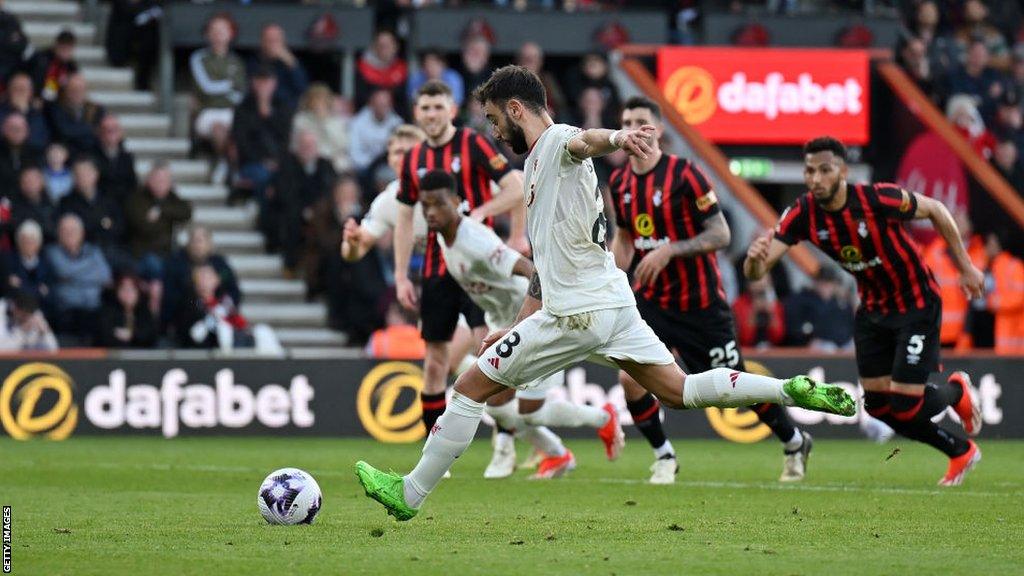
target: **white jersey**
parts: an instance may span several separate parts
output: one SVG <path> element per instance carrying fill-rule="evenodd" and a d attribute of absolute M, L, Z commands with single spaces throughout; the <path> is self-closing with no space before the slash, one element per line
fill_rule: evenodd
<path fill-rule="evenodd" d="M 397 197 L 399 186 L 399 180 L 394 180 L 375 198 L 360 225 L 365 230 L 377 238 L 382 237 L 388 230 L 393 231 L 397 224 L 399 204 Z M 427 234 L 427 225 L 422 211 L 418 203 L 413 208 L 413 238 L 415 246 L 424 246 Z"/>
<path fill-rule="evenodd" d="M 505 245 L 492 229 L 467 217 L 462 217 L 452 246 L 447 245 L 442 233 L 437 236 L 449 273 L 479 307 L 484 310 L 487 324 L 491 330 L 512 326 L 525 298 L 528 282 L 526 278 L 513 275 L 513 268 L 522 255 Z"/>
<path fill-rule="evenodd" d="M 532 241 L 534 262 L 541 284 L 544 309 L 554 316 L 562 317 L 596 310 L 632 306 L 636 303 L 626 275 L 615 264 L 613 255 L 605 249 L 606 220 L 603 210 L 603 202 L 592 160 L 579 161 L 568 152 L 567 143 L 582 130 L 565 124 L 554 124 L 546 129 L 537 141 L 526 160 L 525 175 L 529 235 Z"/>

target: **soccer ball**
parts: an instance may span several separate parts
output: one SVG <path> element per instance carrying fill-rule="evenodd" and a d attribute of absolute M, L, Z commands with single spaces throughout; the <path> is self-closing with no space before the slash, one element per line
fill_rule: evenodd
<path fill-rule="evenodd" d="M 263 482 L 258 492 L 257 503 L 261 514 L 268 523 L 281 525 L 312 524 L 321 507 L 322 497 L 320 488 L 314 478 L 308 473 L 296 468 L 282 468 L 269 474 Z"/>

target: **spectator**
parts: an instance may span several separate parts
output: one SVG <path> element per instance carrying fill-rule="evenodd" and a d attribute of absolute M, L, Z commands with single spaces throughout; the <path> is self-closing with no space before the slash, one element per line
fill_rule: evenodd
<path fill-rule="evenodd" d="M 73 164 L 74 188 L 72 193 L 62 199 L 59 205 L 59 212 L 62 216 L 71 212 L 79 218 L 84 230 L 87 241 L 103 249 L 109 261 L 112 255 L 111 250 L 117 251 L 122 240 L 124 231 L 123 213 L 119 205 L 99 190 L 98 185 L 99 174 L 94 162 L 88 158 L 80 158 Z M 115 268 L 120 263 L 115 261 Z"/>
<path fill-rule="evenodd" d="M 160 20 L 163 16 L 163 10 L 159 0 L 112 0 L 106 35 L 106 47 L 107 59 L 111 66 L 122 67 L 134 62 L 134 89 L 138 91 L 148 91 L 156 65 L 159 45 Z"/>
<path fill-rule="evenodd" d="M 263 27 L 260 39 L 260 47 L 254 58 L 250 61 L 248 70 L 251 76 L 259 68 L 268 68 L 274 71 L 277 82 L 277 86 L 274 97 L 290 108 L 294 108 L 309 85 L 307 74 L 302 64 L 288 48 L 283 28 L 277 24 L 268 24 Z"/>
<path fill-rule="evenodd" d="M 126 149 L 124 135 L 120 121 L 116 116 L 109 114 L 103 118 L 98 128 L 98 146 L 93 152 L 100 172 L 99 187 L 113 199 L 122 205 L 138 187 L 138 180 L 135 168 L 135 156 Z"/>
<path fill-rule="evenodd" d="M 212 18 L 207 22 L 205 32 L 208 46 L 192 53 L 189 65 L 192 78 L 195 113 L 193 128 L 194 135 L 201 143 L 210 142 L 216 160 L 212 180 L 216 183 L 223 183 L 228 176 L 227 151 L 235 107 L 243 100 L 246 82 L 244 63 L 230 48 L 233 33 L 231 20 L 222 15 Z"/>
<path fill-rule="evenodd" d="M 277 234 L 283 250 L 286 275 L 293 276 L 298 265 L 308 226 L 312 218 L 314 205 L 322 198 L 327 196 L 338 176 L 329 161 L 318 154 L 318 145 L 315 136 L 310 132 L 302 132 L 297 135 L 295 151 L 287 157 L 278 173 L 274 190 L 274 203 L 280 209 L 273 212 L 282 216 L 277 222 L 277 228 L 269 232 Z"/>
<path fill-rule="evenodd" d="M 407 63 L 399 57 L 399 43 L 393 32 L 386 30 L 381 30 L 376 33 L 369 49 L 364 51 L 357 65 L 356 74 L 356 107 L 362 107 L 368 103 L 374 93 L 381 90 L 387 91 L 391 94 L 392 100 L 399 109 L 405 110 L 405 96 L 404 89 L 409 75 Z"/>
<path fill-rule="evenodd" d="M 933 99 L 937 98 L 937 92 L 935 83 L 936 79 L 932 67 L 932 63 L 928 56 L 925 42 L 919 38 L 912 36 L 901 40 L 898 46 L 898 62 L 923 92 Z"/>
<path fill-rule="evenodd" d="M 949 99 L 946 110 L 947 116 L 954 126 L 971 145 L 978 154 L 987 160 L 992 157 L 996 141 L 994 136 L 987 129 L 973 98 L 966 95 L 956 95 Z"/>
<path fill-rule="evenodd" d="M 348 118 L 334 110 L 335 104 L 335 96 L 325 84 L 315 82 L 302 97 L 299 110 L 295 117 L 292 128 L 293 137 L 304 131 L 314 134 L 318 143 L 319 155 L 330 160 L 337 172 L 349 171 L 352 165 L 349 149 L 350 142 Z"/>
<path fill-rule="evenodd" d="M 255 347 L 258 353 L 278 355 L 284 352 L 273 332 L 268 326 L 261 324 L 250 327 L 246 318 L 240 313 L 232 299 L 223 292 L 217 272 L 210 265 L 199 265 L 192 270 L 192 290 L 184 305 L 180 308 L 176 329 L 179 345 L 186 348 L 216 348 L 224 352 L 239 348 Z"/>
<path fill-rule="evenodd" d="M 26 292 L 18 291 L 11 297 L 0 300 L 0 350 L 7 351 L 56 351 L 59 347 L 56 339 L 48 323 L 39 308 L 39 303 L 35 296 Z M 10 317 L 8 317 L 8 304 L 10 308 Z"/>
<path fill-rule="evenodd" d="M 21 67 L 30 50 L 30 45 L 27 37 L 23 32 L 21 23 L 17 16 L 3 9 L 3 0 L 0 0 L 0 86 L 4 85 L 15 71 Z"/>
<path fill-rule="evenodd" d="M 29 126 L 28 144 L 41 149 L 46 146 L 50 138 L 50 133 L 46 118 L 41 103 L 33 97 L 32 79 L 22 71 L 11 75 L 7 85 L 7 93 L 0 106 L 0 123 L 9 115 L 16 112 L 24 116 Z"/>
<path fill-rule="evenodd" d="M 978 348 L 995 348 L 996 353 L 1020 353 L 1024 348 L 1024 331 L 1021 324 L 1024 319 L 1024 263 L 1004 250 L 1001 233 L 991 232 L 985 235 L 983 270 L 985 274 L 985 297 L 972 300 L 967 322 L 972 346 Z"/>
<path fill-rule="evenodd" d="M 360 191 L 357 180 L 350 175 L 340 179 L 334 187 L 330 198 L 323 199 L 314 210 L 313 221 L 313 233 L 307 244 L 311 259 L 317 262 L 317 266 L 306 266 L 307 283 L 319 283 L 327 288 L 328 323 L 331 328 L 345 333 L 352 344 L 363 346 L 374 331 L 383 325 L 381 298 L 387 289 L 379 258 L 368 257 L 352 263 L 343 260 L 339 251 L 344 223 L 348 218 L 357 218 L 363 213 L 360 201 Z"/>
<path fill-rule="evenodd" d="M 74 58 L 76 38 L 71 30 L 66 29 L 59 32 L 52 47 L 36 54 L 32 57 L 27 66 L 32 76 L 33 85 L 37 92 L 37 96 L 48 102 L 55 101 L 72 75 L 77 73 L 79 69 L 78 65 Z"/>
<path fill-rule="evenodd" d="M 73 156 L 91 152 L 98 144 L 96 129 L 105 114 L 104 108 L 88 99 L 86 82 L 82 73 L 75 73 L 70 75 L 61 90 L 57 101 L 48 105 L 48 115 L 54 139 L 65 144 Z"/>
<path fill-rule="evenodd" d="M 101 250 L 93 244 L 84 241 L 85 231 L 81 219 L 75 214 L 64 214 L 58 222 L 58 244 L 46 248 L 46 257 L 53 273 L 53 283 L 51 287 L 54 298 L 57 333 L 90 338 L 94 334 L 102 290 L 111 280 L 111 270 Z"/>
<path fill-rule="evenodd" d="M 146 349 L 156 346 L 158 335 L 158 327 L 142 295 L 138 279 L 131 276 L 122 276 L 116 280 L 113 290 L 107 290 L 99 316 L 96 345 L 109 348 L 136 349 Z"/>
<path fill-rule="evenodd" d="M 739 296 L 734 304 L 738 338 L 741 346 L 764 348 L 782 344 L 785 337 L 784 310 L 776 295 L 767 276 L 760 280 L 748 282 L 746 292 Z"/>
<path fill-rule="evenodd" d="M 425 343 L 420 334 L 415 317 L 396 302 L 392 302 L 388 308 L 385 321 L 386 327 L 376 330 L 371 336 L 367 345 L 367 353 L 371 358 L 405 360 L 423 360 L 425 353 Z"/>
<path fill-rule="evenodd" d="M 950 95 L 969 95 L 985 118 L 991 118 L 994 111 L 995 102 L 1002 94 L 1003 87 L 1000 73 L 989 66 L 989 53 L 985 43 L 979 40 L 970 42 L 963 67 L 950 74 L 948 78 L 946 93 Z"/>
<path fill-rule="evenodd" d="M 1002 71 L 1008 70 L 1010 63 L 1010 55 L 1006 40 L 1002 32 L 988 22 L 988 8 L 982 0 L 965 0 L 963 7 L 963 25 L 956 30 L 955 37 L 956 41 L 961 51 L 969 51 L 974 43 L 980 41 L 986 48 L 986 54 L 991 54 L 991 66 Z M 969 53 L 966 58 L 970 59 Z"/>
<path fill-rule="evenodd" d="M 784 308 L 785 312 L 786 340 L 789 345 L 808 346 L 814 349 L 829 352 L 852 347 L 854 314 L 848 298 L 844 298 L 844 288 L 840 278 L 832 268 L 823 265 L 815 279 L 812 287 L 805 288 L 787 299 Z"/>
<path fill-rule="evenodd" d="M 72 173 L 68 165 L 69 154 L 67 149 L 63 144 L 53 143 L 46 148 L 46 162 L 43 172 L 47 193 L 51 203 L 57 204 L 72 191 L 74 184 Z"/>
<path fill-rule="evenodd" d="M 41 171 L 35 167 L 28 167 L 22 170 L 19 179 L 19 191 L 12 201 L 11 212 L 11 220 L 12 226 L 16 231 L 24 222 L 33 221 L 40 229 L 43 241 L 50 242 L 56 238 L 56 210 L 45 191 L 45 182 Z"/>
<path fill-rule="evenodd" d="M 581 92 L 576 110 L 577 117 L 575 121 L 576 125 L 583 129 L 600 128 L 607 126 L 615 126 L 618 121 L 613 111 L 609 109 L 600 89 L 593 87 L 588 87 Z M 626 159 L 624 152 L 616 151 L 611 155 L 594 159 L 594 166 L 600 181 L 607 182 L 614 168 L 612 162 L 619 162 L 624 163 Z"/>
<path fill-rule="evenodd" d="M 463 79 L 459 73 L 448 66 L 443 53 L 438 49 L 426 49 L 421 54 L 421 68 L 411 75 L 408 83 L 407 94 L 409 101 L 414 100 L 417 90 L 426 82 L 432 80 L 438 80 L 443 82 L 451 88 L 456 105 L 461 106 L 463 102 L 465 94 Z"/>
<path fill-rule="evenodd" d="M 211 265 L 219 276 L 222 291 L 238 305 L 243 301 L 236 275 L 225 257 L 219 254 L 214 253 L 211 233 L 206 227 L 194 225 L 190 228 L 186 247 L 178 251 L 168 258 L 164 267 L 163 316 L 165 322 L 170 322 L 177 316 L 177 309 L 186 296 L 190 282 L 193 268 L 200 265 Z"/>
<path fill-rule="evenodd" d="M 580 61 L 579 66 L 570 71 L 567 81 L 567 95 L 570 101 L 578 102 L 584 90 L 591 88 L 598 89 L 606 107 L 616 116 L 620 103 L 618 90 L 609 75 L 609 67 L 605 56 L 597 52 L 585 55 Z"/>
<path fill-rule="evenodd" d="M 491 50 L 491 45 L 484 35 L 472 35 L 465 40 L 462 47 L 460 72 L 464 82 L 465 93 L 469 95 L 489 78 L 495 68 L 490 64 Z"/>
<path fill-rule="evenodd" d="M 1018 154 L 1019 150 L 1014 140 L 1007 139 L 999 142 L 996 146 L 993 160 L 993 164 L 1011 186 L 1015 190 L 1021 193 L 1024 189 L 1024 171 L 1022 171 Z"/>
<path fill-rule="evenodd" d="M 385 90 L 377 90 L 371 97 L 368 103 L 354 118 L 351 124 L 351 156 L 353 164 L 357 170 L 365 170 L 380 156 L 384 153 L 389 135 L 394 128 L 403 123 L 402 118 L 395 112 L 391 93 Z"/>
<path fill-rule="evenodd" d="M 42 159 L 42 151 L 28 143 L 29 127 L 25 117 L 19 113 L 12 113 L 5 118 L 1 128 L 3 140 L 0 144 L 0 196 L 9 197 L 14 194 L 19 173 L 25 167 L 41 165 Z"/>
<path fill-rule="evenodd" d="M 1003 80 L 1004 86 L 1003 92 L 1007 94 L 1012 94 L 1015 99 L 1019 102 L 1024 94 L 1024 42 L 1019 42 L 1014 48 L 1012 54 L 1012 62 L 1010 70 Z"/>
<path fill-rule="evenodd" d="M 261 207 L 261 219 L 266 217 L 266 188 L 277 171 L 288 144 L 292 118 L 292 110 L 274 96 L 276 89 L 276 78 L 272 69 L 264 67 L 254 72 L 251 82 L 251 91 L 236 110 L 234 123 L 232 127 L 232 139 L 237 151 L 239 166 L 239 176 L 251 187 Z"/>
<path fill-rule="evenodd" d="M 5 254 L 5 266 L 8 276 L 5 280 L 7 292 L 22 291 L 32 294 L 41 304 L 45 314 L 53 319 L 52 295 L 51 288 L 54 279 L 52 270 L 47 259 L 41 257 L 44 239 L 42 230 L 36 222 L 30 220 L 19 225 L 15 238 L 15 250 Z"/>
<path fill-rule="evenodd" d="M 129 199 L 125 210 L 128 236 L 130 247 L 133 257 L 139 260 L 139 274 L 147 281 L 160 280 L 163 276 L 163 260 L 171 253 L 173 246 L 173 233 L 177 227 L 191 220 L 192 209 L 189 203 L 181 199 L 174 191 L 172 177 L 169 166 L 164 162 L 157 162 L 151 170 L 143 187 L 135 192 Z"/>
<path fill-rule="evenodd" d="M 540 46 L 536 43 L 531 41 L 523 44 L 518 51 L 516 63 L 528 69 L 540 78 L 545 88 L 547 95 L 547 106 L 552 115 L 558 118 L 562 118 L 561 114 L 565 114 L 569 108 L 567 101 L 554 75 L 544 68 L 544 54 Z"/>

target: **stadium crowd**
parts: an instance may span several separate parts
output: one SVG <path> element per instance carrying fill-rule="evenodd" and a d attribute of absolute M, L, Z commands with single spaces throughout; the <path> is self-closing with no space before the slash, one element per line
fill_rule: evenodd
<path fill-rule="evenodd" d="M 0 282 L 12 321 L 0 328 L 37 348 L 63 344 L 145 348 L 160 345 L 230 349 L 242 345 L 272 351 L 280 348 L 269 329 L 250 325 L 238 310 L 244 296 L 228 260 L 216 252 L 209 229 L 190 224 L 192 207 L 177 194 L 169 165 L 156 161 L 146 174 L 138 174 L 117 116 L 89 99 L 89 87 L 74 58 L 76 37 L 63 31 L 51 48 L 32 52 L 14 17 L 0 10 L 0 28 L 6 31 L 0 57 Z M 188 54 L 187 75 L 193 102 L 190 129 L 196 155 L 211 158 L 210 181 L 231 187 L 231 202 L 251 199 L 258 207 L 258 226 L 268 252 L 281 254 L 287 277 L 305 279 L 307 299 L 325 298 L 330 325 L 359 346 L 385 326 L 405 326 L 412 320 L 393 306 L 390 237 L 384 236 L 372 256 L 354 264 L 341 259 L 338 248 L 345 220 L 359 217 L 396 174 L 385 153 L 392 130 L 411 121 L 410 103 L 417 88 L 428 80 L 442 80 L 453 89 L 461 124 L 489 133 L 481 108 L 468 96 L 499 66 L 513 61 L 536 72 L 546 87 L 553 118 L 586 128 L 617 126 L 621 100 L 604 54 L 596 52 L 552 66 L 538 43 L 526 42 L 512 55 L 495 55 L 486 29 L 468 31 L 456 55 L 428 48 L 419 51 L 415 65 L 403 59 L 403 38 L 390 27 L 381 27 L 357 60 L 354 97 L 348 100 L 331 90 L 331 81 L 293 51 L 282 27 L 271 23 L 261 29 L 259 48 L 250 54 L 233 49 L 236 23 L 227 15 L 213 17 L 204 27 L 206 45 Z M 1024 39 L 1019 16 L 993 15 L 983 1 L 905 2 L 906 27 L 897 58 L 922 88 L 948 109 L 953 120 L 1019 191 L 1024 185 L 1024 174 L 1017 151 L 1024 140 Z M 735 311 L 741 343 L 748 346 L 809 345 L 823 350 L 850 349 L 855 298 L 849 284 L 827 269 L 805 290 L 791 290 L 784 275 L 745 286 L 733 266 L 723 266 L 724 284 Z M 1024 345 L 1024 335 L 1000 336 L 1000 318 L 1024 314 L 1024 264 L 1004 250 L 1006 239 L 995 233 L 967 238 L 979 267 L 991 272 L 994 289 L 986 302 L 954 302 L 946 312 L 950 334 L 960 334 L 965 326 L 994 326 L 971 337 L 942 339 L 949 346 Z M 113 65 L 135 64 L 135 88 L 149 87 L 155 58 L 154 23 L 161 15 L 159 2 L 113 2 L 106 47 Z M 700 16 L 701 2 L 653 3 L 667 10 L 678 41 Z M 497 2 L 518 9 L 584 10 L 621 7 L 622 2 Z M 795 2 L 731 2 L 727 8 L 738 12 L 752 7 L 782 13 L 795 11 Z M 601 182 L 627 160 L 621 151 L 596 162 Z M 932 244 L 925 253 L 937 275 L 949 268 L 943 248 Z M 117 43 L 126 31 L 145 40 Z M 188 228 L 187 242 L 179 248 L 177 231 Z M 43 337 L 51 325 L 58 338 Z"/>

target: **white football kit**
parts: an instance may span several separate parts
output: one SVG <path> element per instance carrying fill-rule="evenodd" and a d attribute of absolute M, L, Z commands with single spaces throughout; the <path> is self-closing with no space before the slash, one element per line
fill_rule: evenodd
<path fill-rule="evenodd" d="M 360 224 L 362 228 L 375 237 L 380 238 L 389 230 L 393 231 L 397 226 L 399 203 L 397 196 L 400 181 L 394 180 L 374 199 L 367 213 Z M 414 246 L 421 249 L 425 245 L 427 234 L 427 225 L 421 210 L 417 206 L 414 210 L 413 219 L 413 236 Z"/>
<path fill-rule="evenodd" d="M 487 326 L 492 330 L 510 327 L 514 322 L 525 298 L 528 285 L 528 279 L 513 274 L 513 268 L 522 255 L 505 245 L 491 228 L 468 217 L 462 217 L 454 242 L 449 246 L 442 234 L 437 236 L 449 273 L 477 305 L 484 311 Z M 518 395 L 527 399 L 544 399 L 548 390 L 564 382 L 564 373 L 556 372 L 541 382 L 532 382 L 524 386 Z"/>
<path fill-rule="evenodd" d="M 614 364 L 615 360 L 661 365 L 675 362 L 673 356 L 640 316 L 626 274 L 615 265 L 613 255 L 605 249 L 606 218 L 592 159 L 578 160 L 570 154 L 566 145 L 582 130 L 565 124 L 553 124 L 540 136 L 526 160 L 525 173 L 528 228 L 533 245 L 534 262 L 542 289 L 542 308 L 513 327 L 506 336 L 487 349 L 478 361 L 479 368 L 491 379 L 506 386 L 522 389 L 541 379 L 570 365 L 588 359 Z"/>

